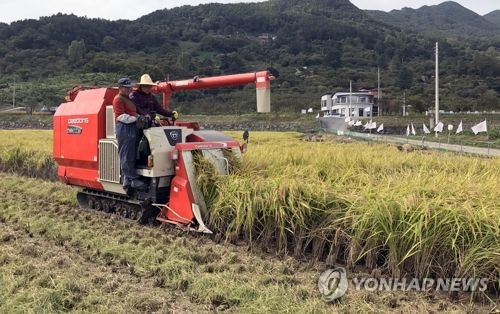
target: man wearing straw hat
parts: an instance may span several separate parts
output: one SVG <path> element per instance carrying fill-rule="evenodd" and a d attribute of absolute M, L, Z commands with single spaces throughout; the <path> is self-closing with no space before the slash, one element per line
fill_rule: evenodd
<path fill-rule="evenodd" d="M 176 111 L 171 111 L 164 108 L 160 105 L 158 101 L 151 92 L 152 87 L 158 85 L 151 80 L 151 77 L 147 74 L 142 75 L 139 83 L 138 84 L 138 89 L 134 91 L 130 94 L 130 98 L 136 105 L 138 114 L 148 117 L 150 123 L 152 118 L 152 113 L 154 112 L 167 117 L 172 117 L 173 119 L 177 119 L 179 115 Z"/>

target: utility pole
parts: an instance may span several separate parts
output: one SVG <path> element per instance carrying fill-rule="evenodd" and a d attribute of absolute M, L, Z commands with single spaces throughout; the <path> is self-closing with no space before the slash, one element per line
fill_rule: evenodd
<path fill-rule="evenodd" d="M 406 92 L 404 92 L 403 99 L 403 117 L 406 116 Z"/>
<path fill-rule="evenodd" d="M 16 86 L 14 81 L 13 88 L 13 92 L 12 105 L 13 107 L 12 106 L 13 110 L 15 108 L 16 96 Z"/>
<path fill-rule="evenodd" d="M 381 98 L 382 98 L 380 86 L 380 67 L 378 67 L 378 88 L 377 92 L 378 100 L 378 115 L 381 116 L 382 116 L 382 107 Z"/>
<path fill-rule="evenodd" d="M 348 116 L 350 119 L 351 115 L 352 99 L 352 80 L 350 80 L 350 94 L 349 101 Z"/>
<path fill-rule="evenodd" d="M 439 121 L 439 49 L 438 42 L 436 42 L 435 54 L 436 62 L 435 84 L 435 125 L 438 125 Z M 436 131 L 436 137 L 438 136 Z"/>

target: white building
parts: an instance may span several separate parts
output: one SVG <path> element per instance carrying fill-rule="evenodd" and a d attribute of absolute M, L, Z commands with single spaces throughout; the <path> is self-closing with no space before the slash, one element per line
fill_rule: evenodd
<path fill-rule="evenodd" d="M 371 91 L 360 91 L 351 93 L 347 92 L 338 92 L 333 95 L 329 94 L 324 95 L 321 99 L 321 111 L 323 112 L 323 116 L 349 117 L 370 117 L 373 110 L 373 116 L 376 116 L 378 112 L 378 107 L 374 105 L 375 93 Z"/>

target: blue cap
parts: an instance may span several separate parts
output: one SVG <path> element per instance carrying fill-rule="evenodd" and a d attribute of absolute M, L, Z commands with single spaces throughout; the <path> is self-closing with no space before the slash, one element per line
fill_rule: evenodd
<path fill-rule="evenodd" d="M 126 87 L 130 88 L 134 86 L 133 85 L 132 81 L 128 78 L 120 78 L 118 81 L 119 88 L 120 87 Z"/>

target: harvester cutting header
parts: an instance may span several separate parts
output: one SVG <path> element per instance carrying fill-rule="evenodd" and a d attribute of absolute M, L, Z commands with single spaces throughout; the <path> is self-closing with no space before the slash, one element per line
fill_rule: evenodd
<path fill-rule="evenodd" d="M 54 116 L 54 141 L 53 154 L 58 166 L 58 176 L 63 182 L 84 188 L 77 195 L 80 206 L 108 212 L 113 212 L 132 219 L 138 219 L 142 222 L 154 220 L 181 225 L 200 232 L 211 233 L 202 220 L 208 213 L 204 198 L 196 182 L 196 169 L 193 161 L 199 156 L 208 160 L 219 174 L 228 175 L 231 161 L 240 159 L 243 148 L 238 142 L 220 132 L 215 131 L 201 130 L 198 123 L 163 120 L 160 126 L 143 129 L 143 141 L 146 147 L 137 154 L 138 158 L 135 171 L 145 185 L 145 189 L 128 191 L 123 189 L 115 127 L 115 119 L 112 104 L 113 99 L 118 93 L 118 88 L 100 88 L 86 89 L 78 87 L 69 92 L 65 103 L 61 104 Z M 257 84 L 257 112 L 270 112 L 270 81 L 279 76 L 274 69 L 260 72 L 203 78 L 196 77 L 186 80 L 161 82 L 151 90 L 155 93 L 163 93 L 163 107 L 168 108 L 170 96 L 176 91 L 180 91 L 252 84 Z"/>

